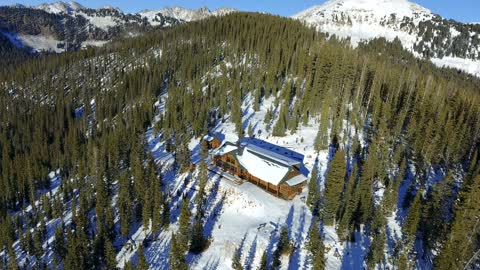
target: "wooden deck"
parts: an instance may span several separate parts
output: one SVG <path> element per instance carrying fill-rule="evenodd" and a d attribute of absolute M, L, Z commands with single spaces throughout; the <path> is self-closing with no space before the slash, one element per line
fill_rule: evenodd
<path fill-rule="evenodd" d="M 219 167 L 218 166 L 210 165 L 209 164 L 208 169 L 212 172 L 213 172 L 221 177 L 230 181 L 237 185 L 240 185 L 244 183 L 245 181 L 240 178 L 225 171 Z"/>

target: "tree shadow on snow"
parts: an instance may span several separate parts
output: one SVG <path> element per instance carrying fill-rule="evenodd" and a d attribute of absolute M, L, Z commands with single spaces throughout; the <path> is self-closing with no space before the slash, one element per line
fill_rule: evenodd
<path fill-rule="evenodd" d="M 356 242 L 352 242 L 346 241 L 345 247 L 343 251 L 343 255 L 341 263 L 341 268 L 339 269 L 345 270 L 349 270 L 364 269 L 363 265 L 366 251 L 369 244 L 369 240 L 363 237 L 361 232 L 355 232 L 355 238 Z"/>
<path fill-rule="evenodd" d="M 293 270 L 302 268 L 301 261 L 301 250 L 302 242 L 303 244 L 305 238 L 304 235 L 304 230 L 306 222 L 306 211 L 304 206 L 302 206 L 302 209 L 300 219 L 300 223 L 294 236 L 290 236 L 293 241 L 293 247 L 294 249 L 290 258 L 289 265 L 288 269 L 292 269 Z"/>
<path fill-rule="evenodd" d="M 170 251 L 170 238 L 166 234 L 162 234 L 160 238 L 152 243 L 152 245 L 145 249 L 145 257 L 150 265 L 150 269 L 165 269 L 165 270 L 169 269 L 168 263 Z M 137 255 L 134 256 L 137 257 Z"/>
<path fill-rule="evenodd" d="M 256 253 L 257 245 L 257 235 L 256 235 L 252 243 L 248 252 L 247 257 L 244 264 L 246 270 L 250 270 L 252 269 L 252 265 L 254 261 Z"/>

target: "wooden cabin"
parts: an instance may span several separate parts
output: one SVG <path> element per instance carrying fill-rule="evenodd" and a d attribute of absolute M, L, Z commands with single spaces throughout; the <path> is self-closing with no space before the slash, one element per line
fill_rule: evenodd
<path fill-rule="evenodd" d="M 202 142 L 203 146 L 210 150 L 211 149 L 215 149 L 219 147 L 220 147 L 221 143 L 220 139 L 217 138 L 209 135 L 207 135 L 203 137 Z"/>
<path fill-rule="evenodd" d="M 224 142 L 213 154 L 213 163 L 225 171 L 231 174 L 239 177 L 254 184 L 268 192 L 278 197 L 289 200 L 293 199 L 296 195 L 300 194 L 307 182 L 307 177 L 301 173 L 300 168 L 303 162 L 252 144 L 244 143 L 239 145 L 229 142 Z"/>

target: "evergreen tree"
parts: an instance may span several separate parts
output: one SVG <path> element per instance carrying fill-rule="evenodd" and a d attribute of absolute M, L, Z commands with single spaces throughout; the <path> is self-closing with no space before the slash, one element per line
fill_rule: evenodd
<path fill-rule="evenodd" d="M 162 227 L 167 228 L 169 228 L 168 227 L 170 223 L 170 207 L 169 202 L 165 199 L 164 201 L 163 199 L 162 212 L 162 219 L 161 221 Z"/>
<path fill-rule="evenodd" d="M 346 164 L 343 150 L 339 149 L 335 154 L 332 161 L 331 161 L 327 175 L 325 191 L 324 218 L 325 224 L 332 225 L 335 221 L 340 204 L 341 195 L 343 191 L 345 180 L 346 168 Z"/>
<path fill-rule="evenodd" d="M 291 251 L 291 245 L 287 226 L 283 226 L 280 233 L 280 237 L 275 251 L 273 255 L 273 259 L 272 266 L 275 269 L 281 266 L 281 256 L 287 254 Z"/>
<path fill-rule="evenodd" d="M 202 219 L 201 215 L 198 211 L 193 222 L 190 243 L 190 251 L 196 254 L 200 253 L 205 249 L 207 244 L 207 240 L 204 235 L 203 228 L 204 228 Z"/>
<path fill-rule="evenodd" d="M 434 267 L 437 269 L 463 269 L 478 250 L 478 240 L 480 237 L 480 227 L 478 218 L 480 215 L 480 208 L 478 207 L 480 204 L 480 174 L 474 178 L 474 179 L 470 187 L 466 188 L 460 195 L 460 203 L 456 206 L 455 219 L 452 228 L 438 256 L 434 262 Z"/>
<path fill-rule="evenodd" d="M 358 174 L 357 164 L 355 164 L 348 181 L 347 186 L 341 208 L 340 219 L 337 229 L 337 233 L 342 240 L 348 240 L 353 233 L 354 227 L 353 225 L 357 208 L 358 202 L 358 195 L 356 187 L 357 182 Z"/>
<path fill-rule="evenodd" d="M 263 251 L 259 267 L 258 266 L 258 270 L 268 270 L 267 256 L 267 252 L 265 249 L 264 252 Z"/>
<path fill-rule="evenodd" d="M 412 203 L 410 207 L 404 225 L 403 223 L 404 244 L 405 248 L 406 248 L 408 253 L 413 252 L 413 246 L 415 241 L 421 213 L 422 195 L 422 191 L 418 190 Z"/>
<path fill-rule="evenodd" d="M 116 258 L 116 254 L 115 250 L 111 241 L 107 238 L 105 242 L 105 252 L 104 250 L 105 257 L 105 261 L 107 269 L 116 269 L 117 263 Z"/>
<path fill-rule="evenodd" d="M 175 234 L 172 234 L 172 236 L 170 244 L 170 250 L 169 263 L 170 269 L 187 270 L 188 268 L 185 258 L 184 252 L 177 241 L 177 238 Z"/>
<path fill-rule="evenodd" d="M 232 268 L 235 270 L 242 270 L 244 269 L 242 264 L 241 261 L 240 252 L 241 252 L 238 248 L 236 249 L 235 249 L 232 261 Z"/>
<path fill-rule="evenodd" d="M 185 199 L 183 199 L 182 202 L 181 210 L 179 218 L 179 231 L 177 237 L 177 242 L 179 247 L 183 254 L 185 252 L 189 249 L 189 240 L 191 232 L 190 227 L 191 212 L 190 210 L 188 201 Z"/>
<path fill-rule="evenodd" d="M 371 242 L 367 256 L 367 264 L 370 269 L 374 269 L 377 264 L 381 262 L 384 258 L 384 253 L 386 242 L 386 232 L 385 228 L 387 224 L 385 214 L 383 209 L 383 205 L 380 205 L 375 211 L 375 215 L 371 225 Z"/>
<path fill-rule="evenodd" d="M 317 213 L 316 209 L 317 209 L 320 197 L 320 192 L 318 188 L 317 181 L 317 174 L 318 174 L 316 165 L 315 167 L 314 165 L 308 186 L 308 192 L 306 204 L 310 207 L 313 213 Z"/>
<path fill-rule="evenodd" d="M 132 262 L 128 261 L 129 262 L 125 263 L 124 268 L 124 270 L 135 270 L 135 267 Z"/>
<path fill-rule="evenodd" d="M 143 247 L 144 246 L 140 244 L 138 248 L 137 255 L 137 269 L 140 270 L 148 270 L 150 266 L 149 265 L 144 255 Z"/>
<path fill-rule="evenodd" d="M 63 224 L 61 226 L 57 226 L 55 229 L 55 236 L 54 247 L 53 247 L 55 255 L 59 260 L 60 261 L 64 259 L 66 254 L 66 244 L 65 244 L 63 228 L 64 227 Z"/>

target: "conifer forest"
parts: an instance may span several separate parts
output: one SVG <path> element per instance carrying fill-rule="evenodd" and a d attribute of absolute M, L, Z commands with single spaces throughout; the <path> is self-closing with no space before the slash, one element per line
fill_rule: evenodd
<path fill-rule="evenodd" d="M 118 36 L 102 47 L 92 47 L 60 53 L 29 53 L 0 39 L 0 269 L 299 269 L 480 269 L 480 78 L 452 68 L 440 68 L 404 49 L 399 38 L 392 41 L 380 37 L 351 46 L 350 40 L 320 31 L 294 19 L 260 13 L 234 12 L 228 14 L 146 31 L 133 37 Z M 300 194 L 290 201 L 278 198 L 250 183 L 236 185 L 212 171 L 212 159 L 215 152 L 202 143 L 206 134 L 223 140 L 262 140 L 303 154 L 307 181 Z"/>

